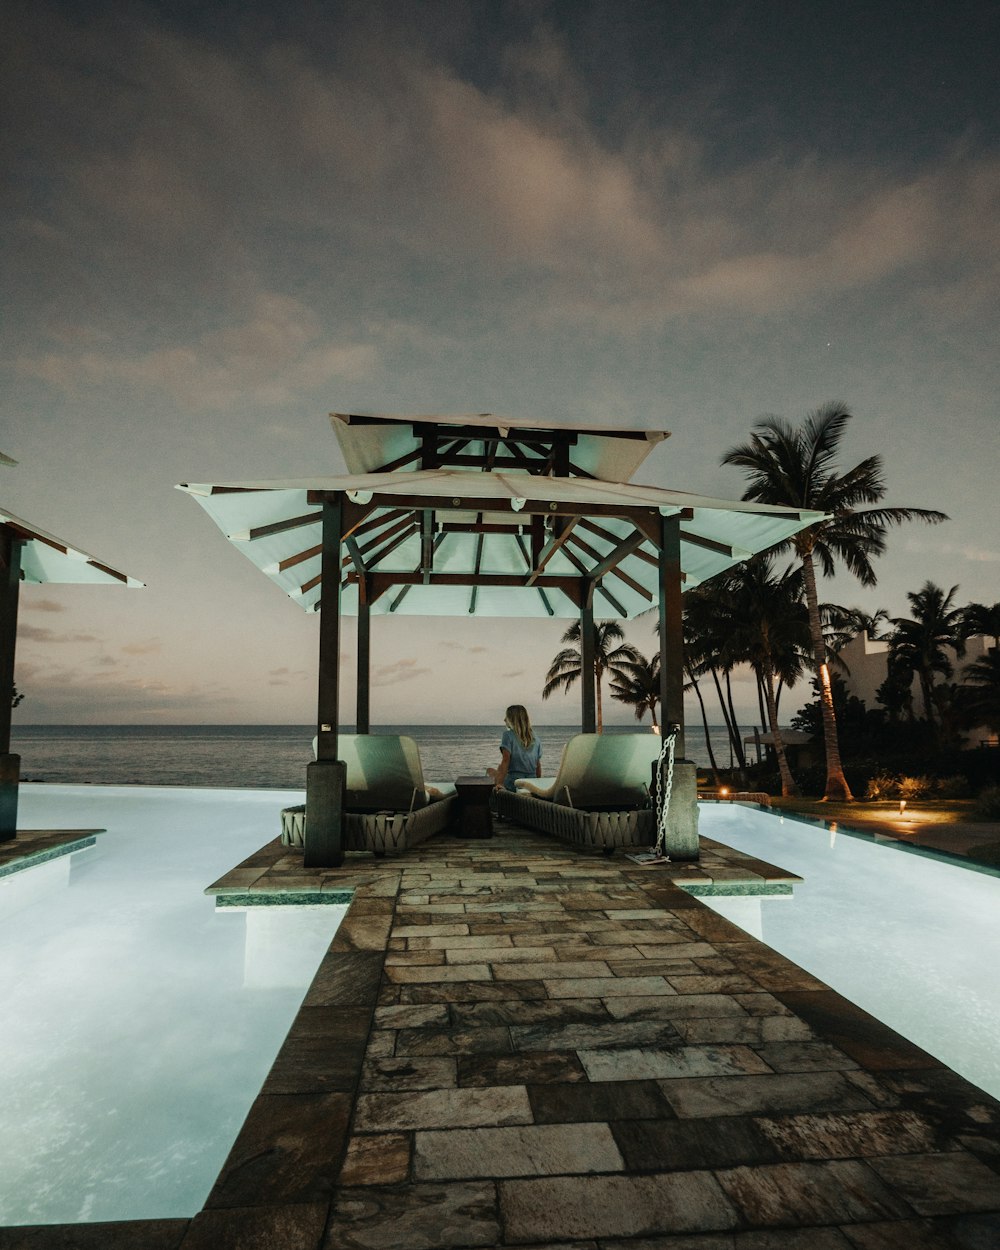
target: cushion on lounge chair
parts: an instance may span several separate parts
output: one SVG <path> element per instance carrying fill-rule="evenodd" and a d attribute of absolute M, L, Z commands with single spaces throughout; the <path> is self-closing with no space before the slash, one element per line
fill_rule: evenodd
<path fill-rule="evenodd" d="M 644 803 L 648 795 L 652 764 L 659 757 L 661 741 L 656 734 L 579 734 L 570 739 L 563 752 L 556 779 L 519 779 L 515 784 L 516 791 L 571 807 L 590 809 L 634 808 Z"/>
<path fill-rule="evenodd" d="M 362 735 L 340 734 L 338 738 L 338 756 L 346 765 L 345 810 L 357 812 L 412 812 L 455 793 L 454 784 L 446 782 L 428 783 L 424 781 L 418 746 L 411 737 L 396 735 Z"/>
<path fill-rule="evenodd" d="M 411 737 L 391 735 L 342 735 L 338 737 L 338 756 L 346 765 L 345 807 L 341 845 L 345 851 L 371 851 L 378 855 L 398 853 L 449 827 L 455 797 L 454 783 L 441 782 L 430 785 L 424 782 L 418 747 Z M 282 812 L 282 843 L 295 846 L 304 846 L 306 818 L 305 806 Z"/>

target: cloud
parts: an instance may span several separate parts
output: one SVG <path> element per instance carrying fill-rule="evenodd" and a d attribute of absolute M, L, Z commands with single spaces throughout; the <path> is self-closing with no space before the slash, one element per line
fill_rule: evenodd
<path fill-rule="evenodd" d="M 68 633 L 58 634 L 49 628 L 36 626 L 22 622 L 18 629 L 18 637 L 20 641 L 29 641 L 48 644 L 53 643 L 93 643 L 101 641 L 95 636 L 83 633 Z"/>
<path fill-rule="evenodd" d="M 947 557 L 958 557 L 974 563 L 1000 563 L 1000 549 L 983 548 L 977 545 L 927 541 L 908 537 L 905 543 L 905 549 L 910 552 L 921 554 L 927 553 L 943 555 Z"/>
<path fill-rule="evenodd" d="M 191 409 L 223 410 L 245 401 L 281 406 L 294 400 L 302 390 L 311 391 L 336 381 L 358 381 L 369 374 L 377 357 L 376 347 L 369 343 L 328 343 L 316 315 L 296 298 L 263 292 L 256 298 L 251 318 L 204 334 L 196 340 L 129 355 L 116 351 L 55 351 L 16 357 L 14 367 L 23 376 L 45 382 L 71 396 L 119 382 L 168 393 L 178 404 Z"/>
<path fill-rule="evenodd" d="M 162 390 L 189 408 L 223 410 L 252 396 L 264 404 L 289 404 L 299 390 L 370 378 L 381 357 L 376 334 L 450 335 L 398 316 L 398 273 L 419 268 L 423 305 L 473 289 L 492 317 L 499 291 L 508 317 L 545 323 L 597 322 L 624 335 L 677 317 L 780 313 L 912 275 L 916 265 L 950 267 L 953 285 L 980 284 L 983 266 L 996 272 L 995 201 L 1000 183 L 997 161 L 962 151 L 904 172 L 804 151 L 747 155 L 709 142 L 714 128 L 686 100 L 653 116 L 636 96 L 626 125 L 602 127 L 590 83 L 559 36 L 536 17 L 530 37 L 503 50 L 498 77 L 487 86 L 456 69 L 446 40 L 432 52 L 388 21 L 377 38 L 346 30 L 338 55 L 326 56 L 289 33 L 282 42 L 217 44 L 135 14 L 111 39 L 48 13 L 18 39 L 11 90 L 14 121 L 60 195 L 19 215 L 36 248 L 53 248 L 52 275 L 64 276 L 67 252 L 95 263 L 93 282 L 123 265 L 142 292 L 162 289 L 173 303 L 179 283 L 200 301 L 207 287 L 227 308 L 217 327 L 138 352 L 73 341 L 64 324 L 59 352 L 20 354 L 19 371 L 67 392 L 117 381 Z M 332 291 L 340 333 L 324 334 L 318 312 L 321 291 Z M 370 330 L 361 334 L 344 296 L 364 308 Z M 314 289 L 308 305 L 277 291 Z M 286 281 L 261 281 L 268 262 Z M 128 91 L 106 88 L 127 73 Z M 43 180 L 24 177 L 25 196 Z M 65 125 L 46 122 L 56 108 Z"/>
<path fill-rule="evenodd" d="M 394 685 L 409 681 L 433 672 L 430 667 L 417 667 L 417 661 L 413 658 L 404 658 L 389 664 L 376 667 L 372 669 L 370 681 L 372 686 L 385 686 Z"/>
<path fill-rule="evenodd" d="M 35 599 L 25 596 L 20 603 L 20 611 L 54 613 L 66 611 L 66 606 L 56 601 L 48 599 Z"/>
<path fill-rule="evenodd" d="M 160 652 L 162 649 L 162 644 L 159 639 L 154 638 L 144 642 L 137 642 L 122 645 L 120 649 L 124 654 L 131 655 L 146 655 Z"/>

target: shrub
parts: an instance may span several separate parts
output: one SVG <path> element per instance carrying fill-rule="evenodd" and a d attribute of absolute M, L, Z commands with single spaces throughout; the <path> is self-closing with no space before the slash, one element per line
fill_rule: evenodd
<path fill-rule="evenodd" d="M 935 791 L 938 797 L 945 799 L 957 799 L 968 798 L 970 794 L 970 787 L 968 779 L 962 774 L 940 777 L 935 784 Z"/>
<path fill-rule="evenodd" d="M 878 771 L 869 778 L 866 789 L 866 798 L 873 800 L 896 797 L 898 795 L 899 779 L 894 775 L 884 771 Z"/>
<path fill-rule="evenodd" d="M 984 789 L 979 795 L 973 811 L 974 818 L 982 820 L 1000 820 L 1000 786 L 994 786 Z"/>
<path fill-rule="evenodd" d="M 928 796 L 934 784 L 929 777 L 923 776 L 913 776 L 903 775 L 899 777 L 898 788 L 898 797 L 909 800 Z"/>

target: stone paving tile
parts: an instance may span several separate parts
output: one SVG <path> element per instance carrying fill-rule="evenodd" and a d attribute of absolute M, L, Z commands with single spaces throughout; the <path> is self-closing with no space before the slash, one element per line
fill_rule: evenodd
<path fill-rule="evenodd" d="M 675 1026 L 682 1039 L 689 1043 L 701 1043 L 724 1042 L 749 1044 L 759 1048 L 765 1043 L 775 1041 L 808 1041 L 813 1037 L 807 1025 L 793 1017 L 739 1017 L 731 1015 L 713 1017 L 683 1018 L 675 1021 Z"/>
<path fill-rule="evenodd" d="M 902 1155 L 871 1160 L 872 1168 L 921 1215 L 951 1214 L 958 1211 L 1000 1211 L 1000 1179 L 995 1172 L 965 1151 L 943 1154 Z"/>
<path fill-rule="evenodd" d="M 756 1126 L 774 1145 L 783 1158 L 811 1159 L 845 1157 L 864 1157 L 897 1154 L 919 1154 L 935 1148 L 937 1135 L 932 1125 L 923 1117 L 911 1111 L 870 1111 L 820 1115 L 814 1114 L 786 1116 L 779 1118 L 759 1117 Z"/>
<path fill-rule="evenodd" d="M 342 1186 L 375 1185 L 390 1185 L 406 1181 L 410 1173 L 412 1138 L 410 1134 L 396 1133 L 378 1134 L 355 1136 L 350 1139 L 344 1164 L 337 1182 Z"/>
<path fill-rule="evenodd" d="M 729 1116 L 724 1118 L 693 1120 L 622 1120 L 612 1124 L 612 1130 L 630 1172 L 715 1169 L 742 1165 L 780 1162 L 783 1156 L 776 1145 L 751 1118 Z"/>
<path fill-rule="evenodd" d="M 710 1172 L 692 1172 L 639 1176 L 604 1176 L 537 1178 L 499 1182 L 500 1206 L 509 1243 L 554 1238 L 630 1236 L 732 1228 L 737 1222 L 737 1214 Z"/>
<path fill-rule="evenodd" d="M 756 1047 L 756 1052 L 772 1070 L 779 1072 L 800 1072 L 842 1070 L 851 1070 L 859 1065 L 835 1046 L 820 1041 L 792 1042 L 772 1042 Z"/>
<path fill-rule="evenodd" d="M 490 1178 L 621 1172 L 624 1164 L 608 1124 L 590 1123 L 585 1125 L 556 1124 L 519 1127 L 417 1132 L 414 1139 L 414 1174 L 417 1180 Z"/>
<path fill-rule="evenodd" d="M 609 998 L 606 1003 L 606 1009 L 615 1019 L 652 1020 L 667 1018 L 674 1020 L 685 1018 L 696 1018 L 701 1019 L 722 1016 L 733 1016 L 741 1019 L 746 1018 L 746 1010 L 734 996 L 722 994 L 702 995 L 678 995 L 671 997 L 628 996 Z"/>
<path fill-rule="evenodd" d="M 366 1059 L 362 1072 L 362 1088 L 368 1092 L 391 1092 L 400 1090 L 456 1088 L 457 1083 L 457 1064 L 454 1058 L 437 1057 L 433 1058 L 397 1057 Z"/>
<path fill-rule="evenodd" d="M 484 963 L 455 966 L 420 967 L 386 967 L 385 972 L 389 979 L 397 984 L 421 984 L 445 982 L 490 981 L 492 977 L 490 968 Z"/>
<path fill-rule="evenodd" d="M 805 1074 L 750 1075 L 738 1077 L 668 1080 L 661 1082 L 660 1088 L 678 1116 L 685 1118 L 729 1115 L 750 1115 L 762 1112 L 795 1112 L 807 1109 L 811 1112 L 872 1110 L 872 1101 L 846 1075 L 838 1072 L 816 1072 Z"/>
<path fill-rule="evenodd" d="M 496 1246 L 500 1239 L 495 1186 L 491 1183 L 472 1182 L 414 1184 L 405 1188 L 375 1187 L 340 1190 L 323 1246 L 324 1250 L 435 1250 L 456 1246 Z"/>
<path fill-rule="evenodd" d="M 392 1029 L 438 1027 L 449 1024 L 449 1011 L 446 1004 L 409 1005 L 396 1005 L 376 1007 L 374 1020 L 375 1028 Z"/>
<path fill-rule="evenodd" d="M 452 982 L 447 985 L 423 984 L 412 984 L 401 986 L 400 1001 L 404 1003 L 465 1003 L 475 1003 L 514 1000 L 546 999 L 547 995 L 545 987 L 540 981 L 510 982 Z"/>
<path fill-rule="evenodd" d="M 668 1045 L 679 1041 L 677 1029 L 668 1021 L 639 1021 L 609 1022 L 605 1020 L 593 1024 L 575 1023 L 556 1025 L 546 1022 L 537 1026 L 511 1026 L 510 1037 L 515 1050 L 519 1051 L 602 1048 Z"/>
<path fill-rule="evenodd" d="M 789 1163 L 722 1170 L 716 1173 L 720 1184 L 746 1221 L 756 1226 L 767 1225 L 850 1223 L 876 1219 L 905 1218 L 913 1214 L 912 1208 L 898 1197 L 866 1164 L 853 1160 L 842 1161 Z"/>
<path fill-rule="evenodd" d="M 580 1050 L 579 1055 L 590 1080 L 597 1081 L 619 1079 L 661 1079 L 706 1076 L 735 1076 L 769 1071 L 751 1048 L 740 1046 L 691 1047 L 678 1045 L 672 1048 L 652 1048 L 628 1050 Z"/>
<path fill-rule="evenodd" d="M 457 1003 L 450 1006 L 451 1020 L 455 1027 L 473 1027 L 494 1024 L 521 1025 L 536 1025 L 546 1022 L 551 1024 L 608 1022 L 611 1018 L 605 1005 L 599 998 L 588 999 L 550 1000 L 546 999 L 528 1000 L 515 999 L 484 1003 Z"/>
<path fill-rule="evenodd" d="M 466 1088 L 496 1085 L 525 1085 L 538 1082 L 586 1082 L 586 1074 L 576 1054 L 570 1051 L 551 1051 L 517 1055 L 479 1055 L 459 1057 L 457 1063 L 459 1087 Z"/>
<path fill-rule="evenodd" d="M 610 977 L 610 969 L 602 960 L 588 961 L 557 962 L 545 963 L 527 963 L 514 966 L 498 966 L 494 968 L 494 975 L 498 981 L 539 979 L 548 982 L 555 978 L 570 979 Z"/>
<path fill-rule="evenodd" d="M 937 1226 L 931 1220 L 916 1219 L 898 1221 L 848 1225 L 839 1230 L 845 1237 L 850 1250 L 993 1250 L 1000 1242 L 1000 1238 L 995 1237 L 976 1246 L 969 1241 L 956 1239 L 949 1230 L 942 1226 Z M 991 1230 L 994 1235 L 1000 1231 L 1000 1225 Z"/>
<path fill-rule="evenodd" d="M 356 1103 L 355 1129 L 359 1131 L 384 1131 L 433 1128 L 499 1126 L 531 1123 L 532 1116 L 526 1090 L 523 1086 L 501 1086 L 476 1089 L 439 1089 L 409 1092 L 361 1094 Z"/>
<path fill-rule="evenodd" d="M 582 1123 L 613 1120 L 672 1119 L 675 1114 L 655 1081 L 608 1081 L 568 1085 L 528 1084 L 528 1093 L 536 1123 Z"/>
<path fill-rule="evenodd" d="M 433 1029 L 402 1029 L 397 1035 L 395 1050 L 396 1056 L 419 1055 L 460 1055 L 510 1053 L 513 1047 L 509 1030 L 502 1026 L 462 1029 L 437 1030 Z"/>
<path fill-rule="evenodd" d="M 678 992 L 663 978 L 658 976 L 625 976 L 621 977 L 592 975 L 572 977 L 562 981 L 551 980 L 545 977 L 543 983 L 549 996 L 553 998 L 570 998 L 656 996 L 674 995 Z"/>

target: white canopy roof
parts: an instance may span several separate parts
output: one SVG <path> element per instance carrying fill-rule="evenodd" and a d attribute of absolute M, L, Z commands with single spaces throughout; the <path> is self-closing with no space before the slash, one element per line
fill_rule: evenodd
<path fill-rule="evenodd" d="M 511 472 L 542 472 L 554 446 L 562 446 L 566 457 L 563 476 L 586 476 L 618 481 L 629 480 L 654 447 L 670 436 L 667 431 L 575 425 L 571 430 L 553 426 L 552 421 L 503 417 L 488 413 L 450 416 L 330 413 L 330 420 L 350 474 L 438 467 L 427 462 L 427 437 L 430 432 L 448 463 L 455 467 L 477 466 Z"/>
<path fill-rule="evenodd" d="M 475 614 L 502 617 L 578 617 L 579 607 L 569 593 L 583 578 L 598 579 L 594 610 L 598 615 L 630 618 L 658 605 L 658 555 L 650 537 L 662 516 L 680 515 L 681 563 L 686 590 L 821 519 L 821 513 L 709 498 L 684 492 L 612 481 L 507 473 L 439 469 L 222 484 L 181 484 L 179 488 L 194 496 L 232 543 L 306 611 L 319 607 L 322 537 L 320 495 L 339 492 L 355 508 L 346 530 L 348 553 L 343 560 L 342 612 L 357 612 L 359 569 L 373 580 L 371 612 L 442 616 Z"/>
<path fill-rule="evenodd" d="M 104 564 L 91 555 L 1 509 L 0 523 L 24 542 L 21 555 L 22 581 L 33 583 L 114 584 L 137 588 L 145 584 Z"/>

